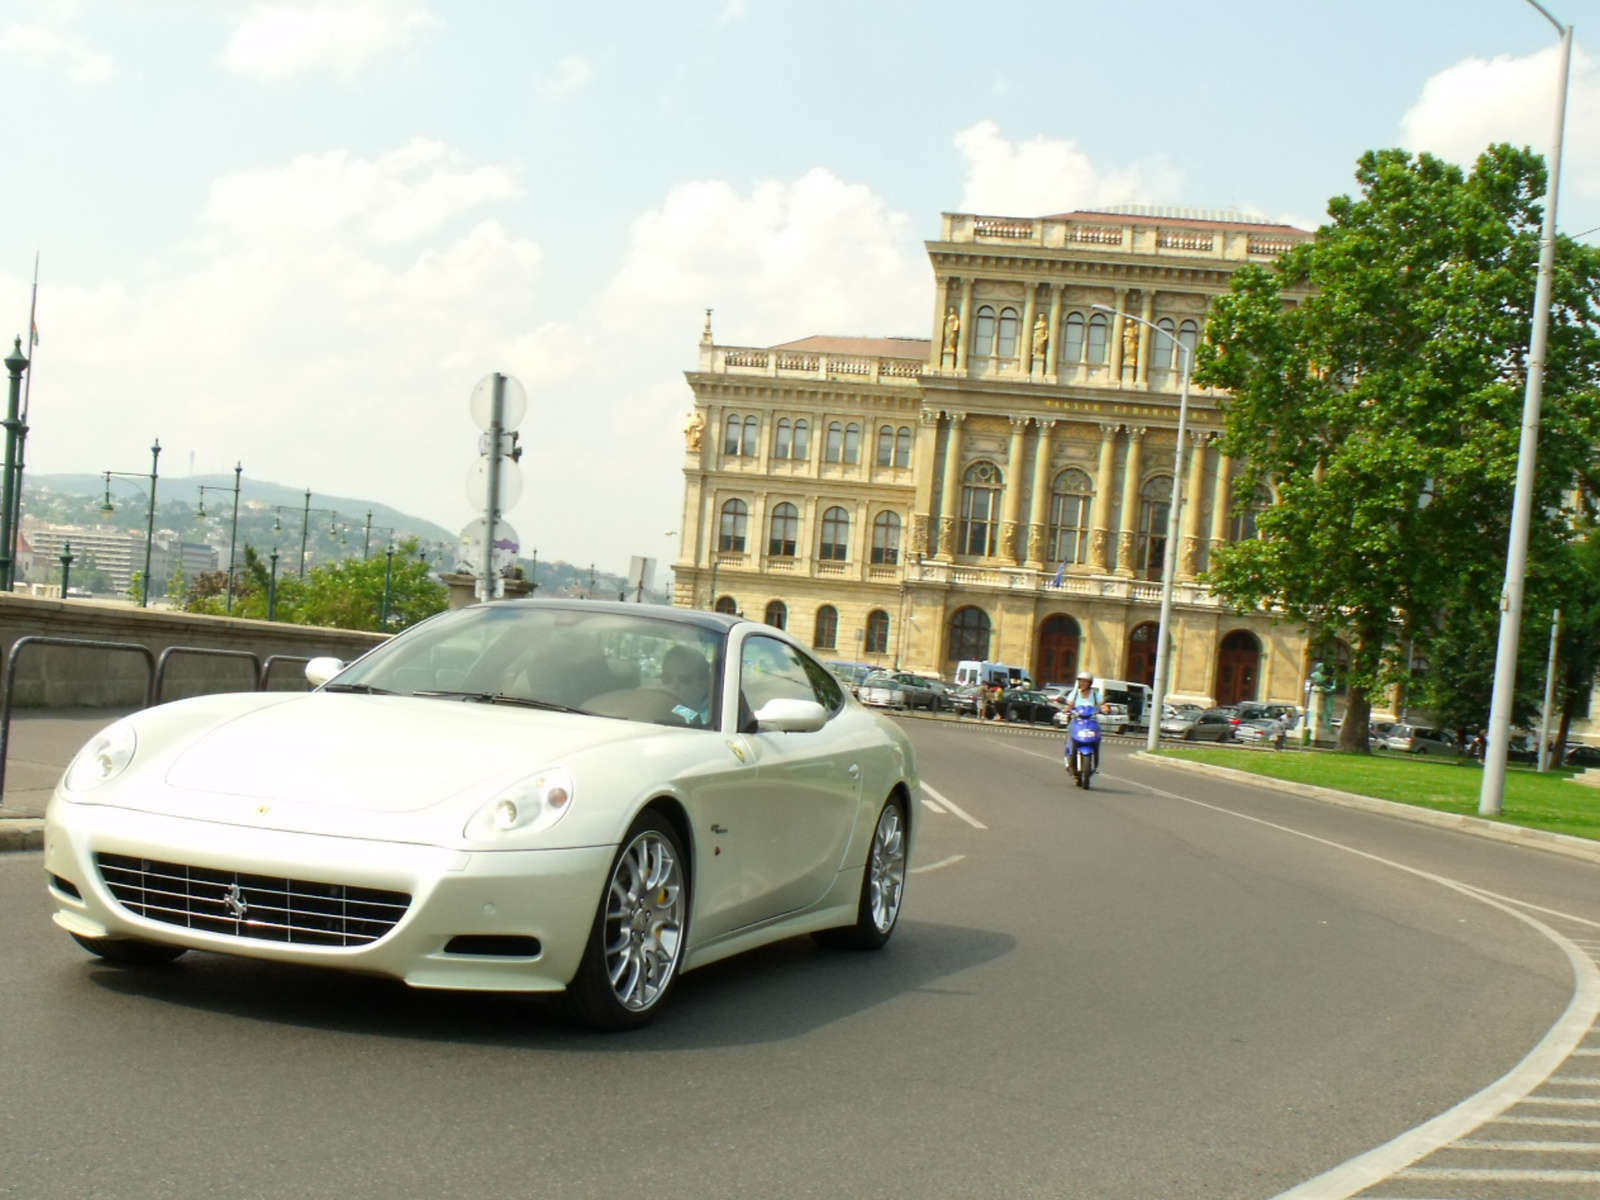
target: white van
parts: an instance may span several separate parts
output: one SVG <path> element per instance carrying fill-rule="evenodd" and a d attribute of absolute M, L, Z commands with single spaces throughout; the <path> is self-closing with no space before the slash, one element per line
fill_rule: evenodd
<path fill-rule="evenodd" d="M 987 661 L 965 660 L 958 663 L 953 684 L 958 687 L 970 684 L 981 684 L 986 687 L 998 685 L 1003 688 L 1017 687 L 1028 674 L 1023 668 L 1006 664 Z"/>
<path fill-rule="evenodd" d="M 1152 689 L 1146 685 L 1123 680 L 1095 678 L 1092 685 L 1099 689 L 1105 702 L 1124 706 L 1127 714 L 1126 726 L 1147 727 L 1152 699 Z"/>

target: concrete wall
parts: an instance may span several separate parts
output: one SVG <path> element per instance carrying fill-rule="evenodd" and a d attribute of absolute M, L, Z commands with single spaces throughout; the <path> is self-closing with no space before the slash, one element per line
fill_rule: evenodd
<path fill-rule="evenodd" d="M 167 647 L 180 646 L 249 651 L 264 661 L 272 654 L 306 658 L 329 655 L 350 661 L 387 639 L 380 634 L 135 608 L 122 605 L 80 600 L 66 601 L 0 594 L 0 653 L 8 660 L 13 643 L 28 635 L 136 643 L 148 647 L 157 658 Z M 35 645 L 24 649 L 17 665 L 13 703 L 19 707 L 127 707 L 142 704 L 146 671 L 143 657 L 135 653 Z M 222 691 L 254 690 L 253 665 L 247 660 L 176 654 L 168 663 L 161 699 L 169 700 Z M 276 664 L 269 682 L 270 690 L 308 690 L 301 663 Z"/>

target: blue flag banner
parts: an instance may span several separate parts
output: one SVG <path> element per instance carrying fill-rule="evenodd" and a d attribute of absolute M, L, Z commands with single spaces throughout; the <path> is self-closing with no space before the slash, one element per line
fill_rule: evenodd
<path fill-rule="evenodd" d="M 1062 560 L 1054 577 L 1053 586 L 1059 588 L 1063 586 L 1064 582 L 1066 564 L 1065 560 Z"/>

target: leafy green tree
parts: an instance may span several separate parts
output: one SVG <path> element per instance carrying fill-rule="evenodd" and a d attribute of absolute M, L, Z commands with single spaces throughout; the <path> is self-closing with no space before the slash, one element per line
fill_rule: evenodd
<path fill-rule="evenodd" d="M 1260 538 L 1219 548 L 1208 576 L 1224 600 L 1243 608 L 1271 605 L 1319 635 L 1339 635 L 1353 648 L 1341 749 L 1366 751 L 1372 694 L 1404 676 L 1406 643 L 1413 639 L 1432 658 L 1483 638 L 1485 609 L 1495 619 L 1515 471 L 1546 171 L 1539 155 L 1499 144 L 1486 150 L 1470 173 L 1433 157 L 1389 150 L 1363 154 L 1356 173 L 1359 195 L 1335 198 L 1315 240 L 1284 255 L 1276 272 L 1247 265 L 1215 305 L 1197 361 L 1197 381 L 1230 390 L 1222 449 L 1246 463 L 1237 496 L 1270 484 L 1278 502 L 1259 517 Z M 1600 352 L 1594 314 L 1600 287 L 1600 251 L 1562 239 L 1558 247 L 1530 572 L 1535 585 L 1568 536 L 1574 515 L 1567 498 L 1586 477 L 1600 429 L 1596 384 Z M 1454 688 L 1487 697 L 1492 684 L 1479 657 Z M 1531 593 L 1526 612 L 1538 612 L 1542 598 Z"/>
<path fill-rule="evenodd" d="M 90 551 L 86 551 L 79 555 L 75 555 L 69 579 L 69 586 L 80 588 L 95 594 L 115 592 L 114 580 L 110 572 L 99 567 L 94 554 Z"/>

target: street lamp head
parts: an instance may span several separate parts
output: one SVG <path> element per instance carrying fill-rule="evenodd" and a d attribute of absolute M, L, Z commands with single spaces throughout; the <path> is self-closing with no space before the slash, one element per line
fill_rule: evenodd
<path fill-rule="evenodd" d="M 11 375 L 19 377 L 22 371 L 28 364 L 28 359 L 23 354 L 21 348 L 21 341 L 20 336 L 15 339 L 13 352 L 4 362 Z"/>
<path fill-rule="evenodd" d="M 1095 310 L 1115 315 L 1116 309 L 1101 303 L 1093 303 L 1090 307 Z"/>
<path fill-rule="evenodd" d="M 204 500 L 203 488 L 200 489 L 200 499 L 195 514 L 196 520 L 201 522 L 205 521 L 207 517 Z"/>

